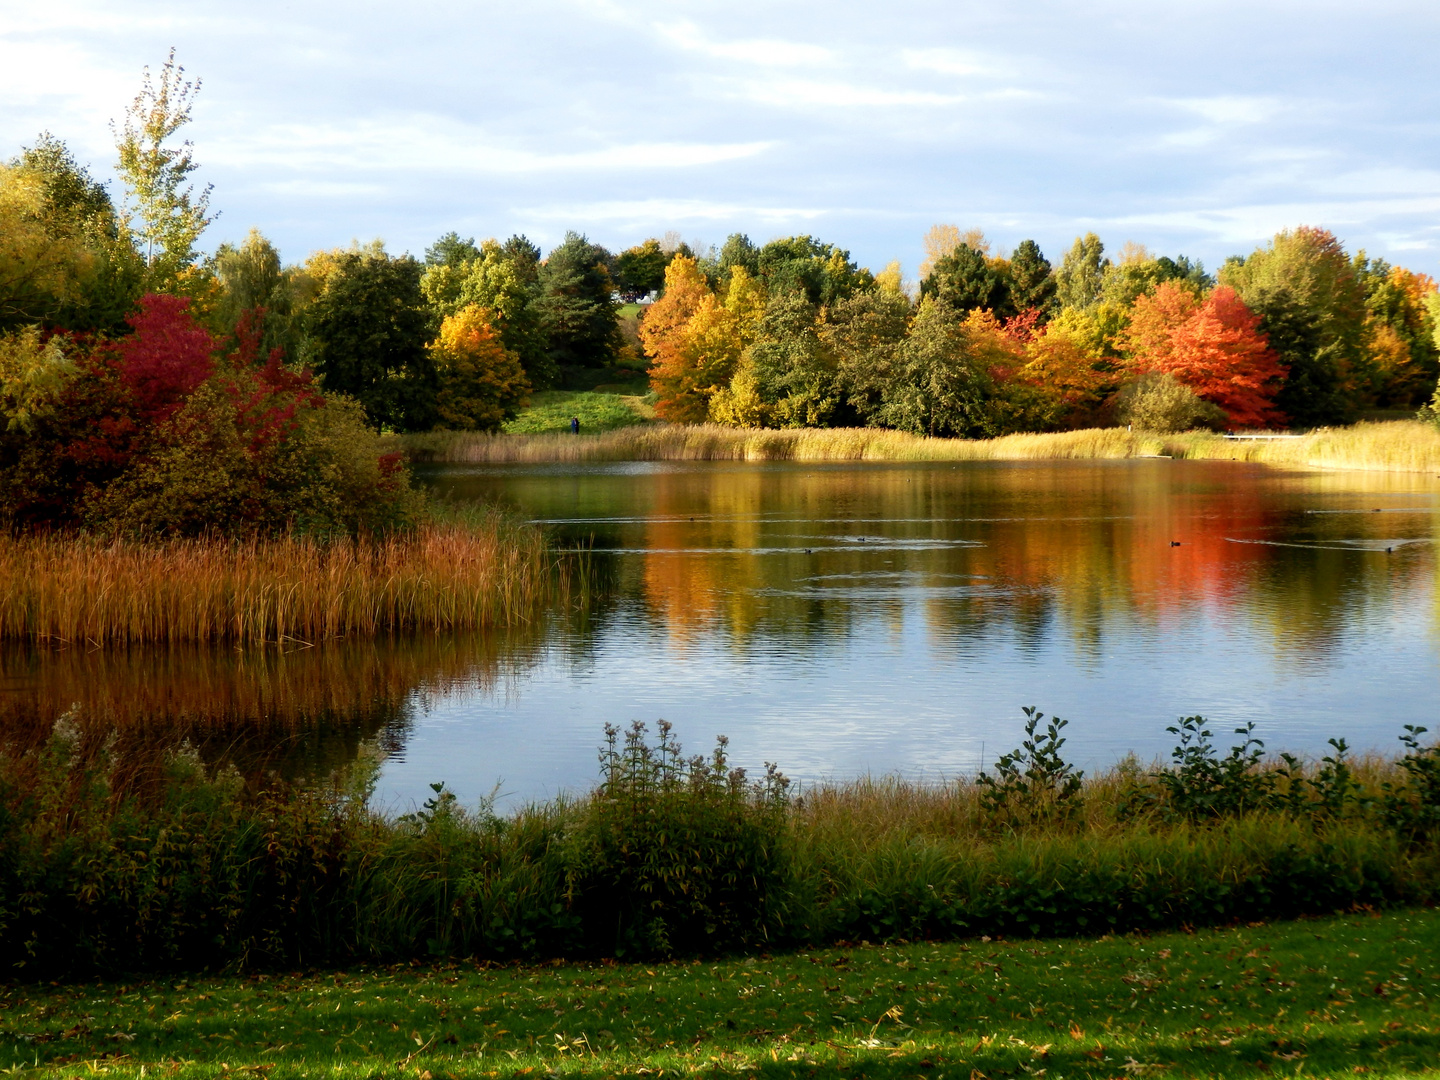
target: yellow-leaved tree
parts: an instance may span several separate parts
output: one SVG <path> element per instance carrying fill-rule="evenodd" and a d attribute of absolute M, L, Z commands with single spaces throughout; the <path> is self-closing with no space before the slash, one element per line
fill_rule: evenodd
<path fill-rule="evenodd" d="M 504 347 L 488 310 L 472 303 L 444 319 L 437 339 L 428 346 L 434 360 L 440 383 L 436 401 L 437 412 L 443 425 L 456 430 L 496 431 L 525 405 L 531 388 L 517 355 Z"/>
<path fill-rule="evenodd" d="M 765 293 L 761 284 L 742 267 L 733 267 L 724 300 L 710 290 L 693 259 L 678 255 L 666 270 L 666 293 L 647 312 L 639 330 L 647 353 L 655 363 L 651 373 L 651 384 L 661 396 L 655 407 L 658 415 L 673 422 L 702 422 L 712 414 L 712 400 L 727 389 L 740 366 L 743 352 L 754 340 L 756 328 L 765 307 Z"/>

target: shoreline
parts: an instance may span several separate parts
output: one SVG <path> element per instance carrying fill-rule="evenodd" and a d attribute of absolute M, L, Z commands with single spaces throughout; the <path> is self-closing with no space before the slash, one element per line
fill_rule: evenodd
<path fill-rule="evenodd" d="M 1418 421 L 1362 422 L 1346 428 L 1323 428 L 1295 439 L 1242 441 L 1207 432 L 1160 434 L 1112 428 L 1004 436 L 986 440 L 932 438 L 884 429 L 737 429 L 714 424 L 633 426 L 595 434 L 493 435 L 453 432 L 436 432 L 398 437 L 398 442 L 413 464 L 520 464 L 639 461 L 882 462 L 1171 459 L 1228 460 L 1292 467 L 1393 472 L 1440 472 L 1440 429 Z"/>

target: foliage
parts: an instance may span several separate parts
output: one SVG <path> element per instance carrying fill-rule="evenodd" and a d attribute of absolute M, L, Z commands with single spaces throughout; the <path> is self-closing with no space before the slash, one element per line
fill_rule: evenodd
<path fill-rule="evenodd" d="M 973 333 L 968 333 L 958 314 L 943 301 L 928 296 L 918 304 L 909 335 L 900 349 L 897 370 L 898 377 L 887 387 L 881 407 L 875 414 L 885 425 L 918 434 L 974 437 L 992 433 L 993 418 L 987 403 L 990 386 L 989 376 L 975 355 Z"/>
<path fill-rule="evenodd" d="M 745 377 L 753 379 L 754 393 L 765 409 L 766 426 L 787 427 L 827 427 L 842 401 L 836 359 L 819 333 L 818 312 L 803 289 L 794 289 L 771 294 L 756 327 L 754 340 L 745 354 Z"/>
<path fill-rule="evenodd" d="M 1100 300 L 1105 277 L 1111 265 L 1109 259 L 1104 258 L 1104 245 L 1095 233 L 1087 233 L 1084 237 L 1078 238 L 1064 256 L 1060 267 L 1056 272 L 1057 299 L 1063 307 L 1084 310 L 1090 308 Z"/>
<path fill-rule="evenodd" d="M 612 297 L 614 286 L 608 270 L 609 253 L 580 234 L 568 232 L 560 245 L 552 249 L 539 271 L 539 294 L 536 305 L 540 325 L 547 337 L 551 362 L 558 366 L 605 367 L 617 357 L 622 344 L 618 326 L 617 306 Z"/>
<path fill-rule="evenodd" d="M 94 257 L 83 235 L 63 219 L 56 220 L 49 215 L 43 175 L 31 170 L 0 165 L 0 331 L 56 317 L 67 306 L 81 299 L 85 280 L 93 273 Z"/>
<path fill-rule="evenodd" d="M 490 311 L 471 304 L 445 319 L 438 336 L 429 346 L 439 383 L 435 409 L 441 424 L 459 430 L 497 431 L 505 421 L 513 419 L 526 402 L 530 387 L 517 356 L 506 348 L 493 326 Z"/>
<path fill-rule="evenodd" d="M 335 253 L 321 291 L 307 312 L 308 331 L 314 341 L 314 367 L 324 389 L 348 395 L 361 403 L 371 425 L 399 430 L 424 430 L 434 425 L 438 379 L 432 355 L 426 347 L 432 336 L 432 325 L 420 287 L 422 266 L 410 256 L 390 257 L 382 251 L 351 251 Z"/>
<path fill-rule="evenodd" d="M 1034 240 L 1026 239 L 1019 244 L 1009 260 L 1008 268 L 1010 299 L 1013 307 L 1018 313 L 1033 310 L 1040 312 L 1042 321 L 1046 317 L 1055 303 L 1057 295 L 1057 281 L 1052 267 Z"/>
<path fill-rule="evenodd" d="M 1232 288 L 1223 285 L 1201 303 L 1184 285 L 1167 281 L 1134 302 L 1130 325 L 1124 339 L 1132 369 L 1141 374 L 1168 374 L 1223 411 L 1230 429 L 1260 427 L 1281 422 L 1283 415 L 1272 405 L 1286 372 L 1259 326 L 1261 318 L 1250 311 Z"/>
<path fill-rule="evenodd" d="M 666 271 L 672 256 L 663 251 L 657 239 L 651 238 L 638 245 L 620 253 L 615 260 L 615 276 L 617 289 L 628 299 L 636 299 L 658 290 L 664 286 Z"/>
<path fill-rule="evenodd" d="M 657 414 L 663 418 L 677 421 L 703 421 L 708 404 L 708 395 L 703 395 L 691 368 L 693 359 L 689 352 L 689 325 L 704 300 L 712 294 L 694 259 L 678 255 L 666 268 L 664 295 L 648 308 L 640 325 L 639 334 L 647 355 L 651 360 L 651 386 L 658 395 Z"/>
<path fill-rule="evenodd" d="M 1204 400 L 1190 388 L 1168 373 L 1153 372 L 1141 376 L 1124 385 L 1116 397 L 1117 418 L 1122 422 L 1145 431 L 1161 433 L 1177 433 L 1201 427 L 1224 427 L 1228 417 L 1218 406 Z"/>
<path fill-rule="evenodd" d="M 701 422 L 710 414 L 712 398 L 725 391 L 739 368 L 743 351 L 755 340 L 766 300 L 759 284 L 742 266 L 732 269 L 723 301 L 710 290 L 694 259 L 678 254 L 666 269 L 666 294 L 647 311 L 639 333 L 652 362 L 650 382 L 658 397 L 655 408 L 661 418 L 677 422 Z"/>
<path fill-rule="evenodd" d="M 412 523 L 420 509 L 398 458 L 386 454 L 355 404 L 341 397 L 321 398 L 306 375 L 285 369 L 277 352 L 260 363 L 257 335 L 242 324 L 236 350 L 217 359 L 217 339 L 190 317 L 185 298 L 154 295 L 142 298 L 127 337 L 93 343 L 23 334 L 7 338 L 3 353 L 7 429 L 0 437 L 0 490 L 10 520 L 38 526 L 86 526 L 120 533 L 193 535 L 211 530 L 272 532 L 292 528 L 325 533 L 403 527 Z"/>
<path fill-rule="evenodd" d="M 710 757 L 685 758 L 668 722 L 660 721 L 656 746 L 649 745 L 644 724 L 632 723 L 621 743 L 619 730 L 608 724 L 600 756 L 601 780 L 576 831 L 566 893 L 573 907 L 581 909 L 587 937 L 615 956 L 709 952 L 763 944 L 780 928 L 778 902 L 788 879 L 785 819 L 788 781 L 770 764 L 762 780 L 749 782 L 744 770 L 729 767 L 726 740 L 721 737 Z"/>
<path fill-rule="evenodd" d="M 771 240 L 754 253 L 754 268 L 745 268 L 761 281 L 768 296 L 777 297 L 792 293 L 801 293 L 807 302 L 815 306 L 828 305 L 872 284 L 871 275 L 853 262 L 848 251 L 806 235 Z M 722 260 L 727 257 L 722 249 Z"/>
<path fill-rule="evenodd" d="M 1042 733 L 1038 728 L 1046 716 L 1034 707 L 1025 707 L 1026 722 L 1021 746 L 1002 755 L 995 764 L 995 777 L 981 771 L 975 779 L 982 789 L 980 804 L 982 811 L 1000 823 L 1030 823 L 1070 816 L 1078 807 L 1084 774 L 1062 758 L 1060 752 L 1066 740 L 1060 733 L 1068 723 L 1058 717 L 1052 718 Z"/>
<path fill-rule="evenodd" d="M 143 87 L 129 108 L 123 125 L 116 135 L 119 154 L 117 170 L 128 191 L 120 220 L 133 236 L 136 248 L 142 251 L 148 268 L 147 281 L 151 288 L 171 286 L 194 259 L 194 244 L 212 219 L 209 210 L 210 185 L 196 193 L 190 179 L 197 166 L 192 156 L 192 145 L 187 139 L 178 146 L 166 144 L 190 119 L 200 80 L 183 80 L 184 68 L 176 64 L 173 48 L 161 70 L 158 87 L 152 80 L 148 66 L 144 71 Z"/>
<path fill-rule="evenodd" d="M 1364 284 L 1336 238 L 1324 229 L 1306 227 L 1279 232 L 1269 245 L 1242 259 L 1230 259 L 1220 273 L 1220 282 L 1233 288 L 1249 308 L 1261 317 L 1260 327 L 1287 370 L 1285 381 L 1275 399 L 1275 406 L 1299 426 L 1345 423 L 1354 417 L 1355 403 L 1349 391 L 1362 357 L 1366 316 Z"/>
<path fill-rule="evenodd" d="M 302 333 L 300 312 L 306 301 L 311 283 L 303 273 L 283 268 L 279 251 L 258 230 L 252 228 L 241 245 L 220 244 L 212 260 L 215 277 L 222 291 L 217 308 L 215 329 L 223 333 L 234 333 L 244 320 L 247 332 L 259 331 L 259 352 L 265 356 L 275 349 L 281 349 L 287 357 L 298 358 L 307 344 Z"/>
<path fill-rule="evenodd" d="M 549 352 L 538 309 L 538 252 L 524 236 L 513 236 L 503 244 L 493 239 L 484 241 L 479 247 L 450 233 L 429 250 L 421 288 L 432 311 L 443 319 L 472 304 L 488 310 L 506 348 L 518 355 L 528 380 L 536 389 L 554 386 L 559 373 Z"/>
<path fill-rule="evenodd" d="M 991 265 L 981 251 L 963 243 L 948 254 L 936 259 L 930 274 L 921 282 L 921 297 L 934 297 L 959 311 L 985 310 L 1001 316 L 1013 313 L 1009 284 L 1005 275 Z"/>
<path fill-rule="evenodd" d="M 825 343 L 835 353 L 840 379 L 849 405 L 865 422 L 878 422 L 880 411 L 888 393 L 893 393 L 894 385 L 901 377 L 899 370 L 901 348 L 908 332 L 912 306 L 908 298 L 898 291 L 876 289 L 858 292 L 830 306 L 820 332 Z"/>
<path fill-rule="evenodd" d="M 0 335 L 0 413 L 4 418 L 7 431 L 28 434 L 34 431 L 38 420 L 49 415 L 75 368 L 65 353 L 62 339 L 54 336 L 44 339 L 36 326 Z"/>

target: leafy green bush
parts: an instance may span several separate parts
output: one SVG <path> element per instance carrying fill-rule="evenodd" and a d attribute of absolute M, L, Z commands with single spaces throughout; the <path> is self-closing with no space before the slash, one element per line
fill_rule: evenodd
<path fill-rule="evenodd" d="M 1046 716 L 1034 707 L 1025 707 L 1025 738 L 1020 747 L 1001 756 L 995 764 L 996 776 L 992 777 L 982 771 L 975 779 L 982 788 L 981 803 L 986 812 L 1002 823 L 1032 823 L 1042 820 L 1067 817 L 1075 810 L 1083 785 L 1084 774 L 1062 759 L 1060 752 L 1066 740 L 1060 734 L 1068 722 L 1054 717 L 1042 733 L 1037 729 Z"/>
<path fill-rule="evenodd" d="M 1160 433 L 1175 433 L 1198 428 L 1222 429 L 1228 418 L 1222 409 L 1198 396 L 1194 391 L 1167 374 L 1159 373 L 1144 376 L 1123 386 L 1116 398 L 1117 414 L 1122 423 L 1130 424 L 1142 430 Z"/>
<path fill-rule="evenodd" d="M 648 745 L 645 725 L 635 722 L 620 741 L 618 730 L 607 724 L 601 758 L 601 784 L 587 804 L 574 843 L 569 885 L 570 898 L 585 914 L 587 937 L 618 955 L 710 952 L 764 943 L 778 926 L 778 900 L 787 882 L 785 813 L 787 780 L 770 764 L 761 780 L 749 782 L 743 770 L 729 768 L 723 736 L 708 760 L 700 755 L 685 759 L 668 723 L 661 720 L 657 746 Z"/>
<path fill-rule="evenodd" d="M 652 745 L 642 724 L 605 732 L 599 786 L 590 794 L 497 815 L 489 802 L 468 810 L 440 783 L 419 811 L 393 819 L 370 807 L 380 755 L 366 747 L 352 767 L 319 784 L 300 785 L 205 764 L 186 743 L 141 760 L 73 715 L 61 718 L 46 742 L 23 752 L 0 752 L 0 969 L 14 973 L 299 966 L 434 957 L 665 956 L 861 939 L 1098 933 L 1320 914 L 1365 905 L 1428 903 L 1440 896 L 1440 854 L 1434 843 L 1440 781 L 1440 749 L 1420 745 L 1421 728 L 1406 729 L 1407 757 L 1380 772 L 1352 769 L 1341 741 L 1317 767 L 1262 762 L 1251 728 L 1228 757 L 1217 759 L 1200 717 L 1182 720 L 1175 766 L 1142 775 L 1132 769 L 1085 781 L 1060 756 L 1062 724 L 1030 709 L 1025 742 L 989 782 L 939 792 L 893 787 L 904 799 L 858 797 L 841 813 L 826 809 L 825 789 L 796 797 L 772 765 L 757 782 L 730 768 L 723 738 L 709 758 L 685 758 L 666 723 Z M 1150 802 L 1123 810 L 1115 795 L 1137 785 Z M 927 822 L 925 805 L 946 811 Z"/>

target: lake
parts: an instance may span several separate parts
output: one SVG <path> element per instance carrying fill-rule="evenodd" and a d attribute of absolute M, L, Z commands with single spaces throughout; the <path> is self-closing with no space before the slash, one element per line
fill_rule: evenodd
<path fill-rule="evenodd" d="M 931 780 L 971 773 L 1018 743 L 1026 704 L 1069 720 L 1067 757 L 1095 770 L 1133 753 L 1146 762 L 1168 755 L 1177 716 L 1205 714 L 1223 749 L 1234 726 L 1253 720 L 1268 749 L 1320 755 L 1333 735 L 1362 750 L 1394 751 L 1403 723 L 1431 724 L 1440 686 L 1434 544 L 1440 486 L 1430 475 L 1278 470 L 1234 462 L 1146 461 L 894 464 L 627 463 L 424 468 L 421 479 L 447 499 L 498 502 L 551 529 L 558 547 L 588 550 L 591 589 L 585 599 L 515 630 L 456 638 L 342 644 L 292 652 L 187 649 L 127 653 L 9 650 L 0 659 L 7 725 L 41 725 L 71 701 L 161 734 L 181 728 L 210 752 L 281 745 L 289 770 L 328 769 L 352 756 L 362 739 L 378 740 L 388 755 L 377 796 L 384 804 L 407 809 L 442 779 L 468 802 L 495 791 L 504 806 L 590 785 L 603 725 L 669 719 L 689 752 L 706 752 L 725 733 L 736 763 L 754 768 L 769 760 L 802 781 L 892 773 Z"/>

